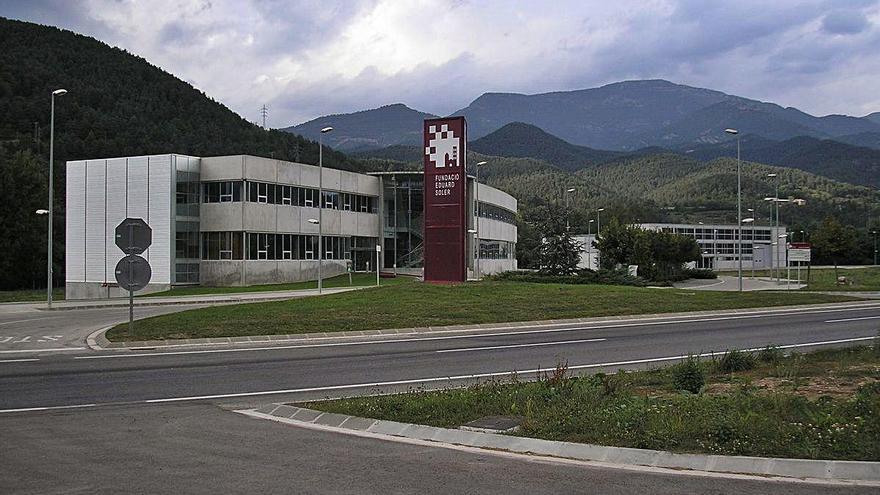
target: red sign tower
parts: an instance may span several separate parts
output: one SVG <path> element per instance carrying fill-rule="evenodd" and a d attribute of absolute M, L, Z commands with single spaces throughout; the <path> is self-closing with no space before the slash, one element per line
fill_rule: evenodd
<path fill-rule="evenodd" d="M 466 260 L 465 237 L 467 232 L 466 213 L 466 158 L 467 126 L 464 117 L 452 117 L 424 120 L 424 234 L 424 278 L 426 282 L 462 282 L 466 280 Z"/>

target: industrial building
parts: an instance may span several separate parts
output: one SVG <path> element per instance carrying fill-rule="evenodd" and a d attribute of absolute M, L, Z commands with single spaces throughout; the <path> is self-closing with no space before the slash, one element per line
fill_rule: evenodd
<path fill-rule="evenodd" d="M 104 298 L 124 295 L 115 282 L 114 266 L 124 255 L 114 243 L 114 228 L 126 217 L 143 218 L 152 228 L 152 245 L 143 255 L 152 265 L 152 280 L 143 293 L 166 290 L 175 285 L 241 286 L 314 280 L 318 273 L 318 207 L 323 208 L 320 216 L 324 250 L 323 277 L 344 273 L 349 266 L 355 271 L 376 271 L 376 244 L 383 246 L 378 268 L 383 271 L 420 275 L 425 261 L 423 239 L 424 181 L 422 172 L 407 171 L 364 174 L 323 167 L 322 182 L 323 195 L 319 198 L 319 166 L 246 155 L 203 157 L 167 154 L 67 162 L 66 181 L 66 298 L 71 299 Z M 472 276 L 476 257 L 481 275 L 516 269 L 516 200 L 508 194 L 467 177 L 468 216 L 467 265 Z M 479 205 L 474 204 L 474 188 L 479 186 Z M 479 255 L 475 248 L 475 238 L 479 235 Z"/>
<path fill-rule="evenodd" d="M 749 223 L 742 226 L 742 241 L 737 237 L 737 225 L 721 224 L 685 224 L 646 223 L 636 225 L 644 229 L 679 234 L 694 238 L 700 246 L 701 260 L 694 265 L 698 268 L 706 268 L 716 270 L 736 270 L 739 264 L 740 243 L 744 269 L 765 269 L 786 265 L 787 253 L 787 232 L 784 226 L 777 227 L 766 225 L 756 225 Z M 596 269 L 601 255 L 593 245 L 596 238 L 595 234 L 573 236 L 581 245 L 581 260 L 578 267 Z"/>

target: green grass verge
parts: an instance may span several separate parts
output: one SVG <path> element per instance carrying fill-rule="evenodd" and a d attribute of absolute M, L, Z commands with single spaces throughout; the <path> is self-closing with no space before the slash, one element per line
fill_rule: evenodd
<path fill-rule="evenodd" d="M 550 374 L 534 382 L 492 382 L 467 388 L 307 403 L 303 407 L 363 417 L 454 428 L 481 417 L 493 415 L 514 415 L 524 419 L 518 435 L 543 439 L 695 453 L 803 458 L 880 461 L 880 347 L 876 346 L 822 351 L 805 355 L 777 356 L 770 363 L 751 358 L 753 369 L 735 373 L 721 372 L 720 361 L 699 363 L 707 383 L 697 395 L 676 390 L 674 383 L 675 367 L 609 375 L 569 377 L 562 373 Z"/>
<path fill-rule="evenodd" d="M 834 269 L 811 269 L 809 284 L 802 290 L 841 291 L 873 291 L 880 290 L 880 267 L 870 267 L 866 268 L 839 269 L 838 274 L 847 278 L 847 283 L 838 285 Z M 771 276 L 770 270 L 756 270 L 755 275 L 761 277 Z M 807 268 L 801 268 L 801 282 L 807 282 Z M 751 276 L 752 272 L 745 266 L 743 272 L 744 277 Z M 796 280 L 797 270 L 793 268 L 790 273 L 792 280 Z M 787 275 L 787 271 L 783 268 L 780 275 L 784 280 Z M 727 275 L 736 274 L 728 271 L 720 274 Z"/>
<path fill-rule="evenodd" d="M 318 281 L 305 281 L 296 283 L 276 284 L 270 284 L 236 287 L 186 286 L 173 287 L 171 290 L 147 294 L 141 297 L 160 297 L 235 293 L 316 289 Z M 328 288 L 356 286 L 369 286 L 377 284 L 375 273 L 352 273 L 351 285 L 347 274 L 324 279 L 322 286 Z M 412 277 L 401 276 L 394 278 L 380 278 L 380 285 L 396 285 L 415 281 Z"/>
<path fill-rule="evenodd" d="M 34 302 L 45 301 L 47 296 L 46 289 L 38 289 L 34 290 L 24 290 L 0 291 L 0 302 Z M 53 289 L 53 300 L 64 300 L 64 289 L 60 288 Z"/>
<path fill-rule="evenodd" d="M 106 336 L 113 341 L 194 338 L 366 330 L 501 322 L 741 308 L 848 301 L 848 297 L 797 293 L 754 293 L 718 292 L 594 285 L 537 284 L 510 282 L 475 282 L 455 285 L 437 285 L 414 283 L 367 289 L 347 293 L 282 301 L 211 307 L 149 318 L 139 321 L 130 335 L 126 324 L 110 329 Z"/>

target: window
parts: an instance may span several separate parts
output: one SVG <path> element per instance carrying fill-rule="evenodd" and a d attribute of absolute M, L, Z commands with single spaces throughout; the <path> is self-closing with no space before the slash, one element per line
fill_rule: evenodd
<path fill-rule="evenodd" d="M 291 186 L 279 186 L 281 189 L 281 204 L 286 205 L 293 205 L 293 191 L 295 188 Z"/>
<path fill-rule="evenodd" d="M 202 232 L 202 260 L 239 260 L 243 259 L 242 232 Z"/>
<path fill-rule="evenodd" d="M 203 201 L 206 203 L 231 202 L 236 202 L 241 201 L 242 181 L 225 181 L 223 182 L 207 182 L 202 184 L 203 196 Z"/>
<path fill-rule="evenodd" d="M 479 216 L 511 224 L 516 224 L 516 213 L 498 206 L 480 202 L 479 205 Z"/>

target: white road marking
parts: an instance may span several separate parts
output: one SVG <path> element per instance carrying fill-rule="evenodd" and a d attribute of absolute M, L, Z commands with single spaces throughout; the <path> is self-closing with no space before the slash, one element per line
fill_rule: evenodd
<path fill-rule="evenodd" d="M 6 409 L 0 410 L 0 413 L 31 412 L 36 411 L 58 410 L 71 409 L 79 409 L 84 408 L 95 407 L 99 405 L 95 403 L 90 404 L 82 404 L 74 405 L 58 406 L 36 407 L 27 408 L 11 409 Z"/>
<path fill-rule="evenodd" d="M 601 339 L 586 339 L 562 341 L 544 342 L 540 343 L 518 344 L 503 345 L 467 348 L 463 348 L 440 350 L 434 352 L 438 353 L 450 353 L 476 351 L 526 347 L 532 347 L 569 344 L 592 342 L 600 342 L 608 340 L 601 337 Z"/>
<path fill-rule="evenodd" d="M 39 361 L 39 359 L 35 358 L 28 358 L 26 359 L 18 359 L 0 360 L 0 363 L 13 363 L 24 362 Z"/>
<path fill-rule="evenodd" d="M 867 317 L 861 317 L 842 319 L 826 320 L 825 323 L 833 323 L 844 322 L 875 319 L 880 319 L 880 316 L 869 316 Z"/>
<path fill-rule="evenodd" d="M 496 372 L 412 379 L 352 384 L 263 391 L 192 396 L 164 398 L 144 400 L 136 403 L 151 404 L 248 397 L 289 394 L 296 393 L 333 391 L 363 388 L 372 388 L 423 383 L 429 383 L 508 376 L 517 373 L 535 374 L 551 371 L 556 368 L 538 368 L 524 371 L 511 370 Z M 569 366 L 569 370 L 587 369 L 679 360 L 687 359 L 689 355 L 672 356 Z M 872 340 L 876 337 L 858 337 L 852 338 L 784 345 L 776 346 L 780 348 L 795 348 Z M 3 413 L 95 407 L 99 404 L 82 404 L 78 405 L 38 407 L 0 410 Z M 720 353 L 710 352 L 695 355 L 699 357 L 710 357 Z M 747 352 L 761 351 L 764 347 L 741 349 Z M 109 405 L 114 403 L 100 404 Z"/>
<path fill-rule="evenodd" d="M 6 350 L 0 350 L 0 354 L 24 353 L 37 352 L 62 352 L 82 350 L 88 349 L 84 347 L 70 347 L 68 348 L 34 348 L 28 349 Z"/>
<path fill-rule="evenodd" d="M 4 322 L 0 322 L 0 326 L 13 324 L 18 323 L 23 323 L 41 320 L 62 318 L 58 316 L 52 316 L 50 317 L 43 317 L 35 318 L 20 320 L 10 321 Z"/>
<path fill-rule="evenodd" d="M 369 388 L 426 383 L 507 376 L 516 373 L 534 374 L 551 371 L 556 368 L 537 368 L 532 370 L 519 371 L 513 370 L 442 377 L 435 377 L 354 384 L 265 391 L 166 398 L 145 400 L 144 403 L 161 403 L 216 399 L 221 399 L 309 392 L 317 392 L 363 388 Z M 672 356 L 569 366 L 568 370 L 586 369 L 679 360 L 687 359 L 689 355 Z M 876 337 L 858 337 L 852 338 L 784 345 L 776 346 L 785 349 L 872 340 Z M 709 357 L 723 353 L 709 352 L 695 355 L 699 357 Z M 763 349 L 763 347 L 741 349 L 746 352 L 755 352 Z"/>
<path fill-rule="evenodd" d="M 107 359 L 199 354 L 229 353 L 294 349 L 386 344 L 490 337 L 552 333 L 586 330 L 592 330 L 705 322 L 760 318 L 767 316 L 790 316 L 793 310 L 778 310 L 769 312 L 748 313 L 721 317 L 672 319 L 676 317 L 659 317 L 636 320 L 625 320 L 633 323 L 616 323 L 604 325 L 586 322 L 529 325 L 525 328 L 552 327 L 548 329 L 476 334 L 451 335 L 343 342 L 267 346 L 263 347 L 177 351 L 163 351 L 144 353 L 134 353 L 130 350 L 104 352 L 124 352 L 117 354 L 109 354 L 89 356 L 77 356 L 73 359 Z M 793 314 L 818 314 L 830 312 L 852 311 L 880 309 L 880 306 L 865 306 L 840 309 L 801 311 Z M 524 328 L 523 326 L 501 327 L 502 329 Z M 192 344 L 169 345 L 168 347 L 188 346 Z M 338 339 L 343 337 L 326 337 L 330 339 Z"/>

